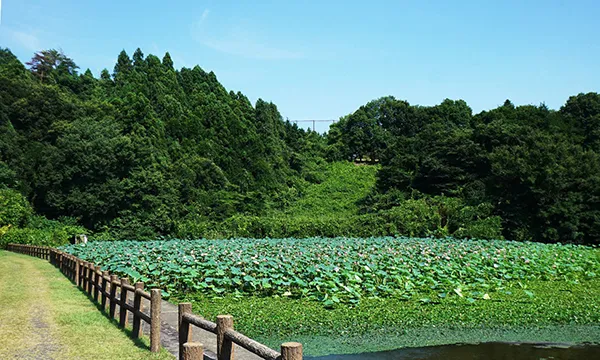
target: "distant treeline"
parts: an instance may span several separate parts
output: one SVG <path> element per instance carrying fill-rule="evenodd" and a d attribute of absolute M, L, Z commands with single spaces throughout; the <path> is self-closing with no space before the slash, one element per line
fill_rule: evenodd
<path fill-rule="evenodd" d="M 58 243 L 74 233 L 87 232 L 97 239 L 145 239 L 161 237 L 302 236 L 356 236 L 383 235 L 495 237 L 523 240 L 598 243 L 600 232 L 600 95 L 593 93 L 574 96 L 557 112 L 542 106 L 515 106 L 508 101 L 497 109 L 474 115 L 465 102 L 448 100 L 434 107 L 413 106 L 390 97 L 375 100 L 339 120 L 325 136 L 283 120 L 275 105 L 259 99 L 254 105 L 241 93 L 228 92 L 213 74 L 198 67 L 176 70 L 168 53 L 161 59 L 137 49 L 131 58 L 122 51 L 112 72 L 104 70 L 98 79 L 88 70 L 79 74 L 76 63 L 60 51 L 50 50 L 39 52 L 25 66 L 6 48 L 0 51 L 0 244 L 8 241 Z M 355 166 L 339 167 L 336 163 L 359 161 L 376 164 L 376 184 L 340 212 L 325 201 L 317 203 L 329 212 L 291 213 L 323 181 L 332 186 L 320 187 L 320 196 L 348 191 L 346 183 L 331 181 L 324 174 L 348 173 L 351 180 Z"/>
<path fill-rule="evenodd" d="M 474 115 L 465 101 L 446 100 L 439 105 L 430 107 L 412 106 L 407 102 L 386 97 L 370 102 L 332 126 L 328 136 L 328 158 L 349 160 L 366 159 L 381 164 L 381 169 L 377 175 L 376 191 L 366 201 L 375 208 L 391 208 L 403 202 L 408 197 L 427 195 L 443 195 L 462 199 L 466 204 L 483 206 L 502 219 L 503 234 L 507 239 L 553 242 L 600 243 L 600 94 L 588 93 L 570 97 L 558 112 L 543 105 L 515 106 L 507 99 L 501 107 Z"/>

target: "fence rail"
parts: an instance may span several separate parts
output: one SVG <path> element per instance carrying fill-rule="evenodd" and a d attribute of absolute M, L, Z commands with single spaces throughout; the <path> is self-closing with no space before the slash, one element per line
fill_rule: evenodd
<path fill-rule="evenodd" d="M 180 303 L 178 307 L 179 317 L 179 348 L 180 360 L 199 360 L 203 359 L 203 348 L 202 344 L 192 342 L 192 330 L 194 326 L 211 333 L 215 334 L 217 338 L 217 360 L 234 360 L 234 344 L 239 346 L 266 360 L 300 360 L 303 358 L 302 351 L 302 344 L 294 342 L 282 343 L 280 353 L 264 345 L 257 342 L 234 330 L 234 323 L 232 315 L 218 315 L 216 324 L 192 313 L 192 303 Z"/>
<path fill-rule="evenodd" d="M 150 327 L 150 347 L 152 352 L 160 352 L 160 333 L 161 323 L 160 319 L 161 305 L 161 289 L 151 289 L 149 293 L 144 291 L 144 283 L 140 282 L 130 285 L 129 280 L 101 270 L 100 266 L 82 260 L 72 255 L 60 251 L 54 248 L 28 245 L 8 244 L 7 250 L 48 260 L 54 265 L 59 268 L 62 273 L 90 296 L 101 307 L 102 311 L 107 312 L 110 318 L 117 319 L 120 327 L 125 328 L 128 324 L 128 311 L 133 315 L 132 338 L 139 338 L 141 334 L 141 321 L 148 323 Z M 144 303 L 143 299 L 149 301 L 149 314 L 144 312 Z M 133 302 L 129 302 L 131 293 Z"/>
<path fill-rule="evenodd" d="M 131 286 L 128 279 L 101 270 L 99 266 L 53 248 L 29 245 L 9 244 L 7 250 L 48 260 L 60 269 L 62 273 L 92 298 L 110 318 L 118 320 L 120 328 L 128 327 L 127 311 L 133 314 L 132 337 L 137 338 L 141 335 L 141 320 L 150 325 L 150 334 L 151 352 L 160 351 L 161 309 L 161 289 L 151 289 L 150 293 L 144 291 L 144 283 L 140 281 Z M 266 360 L 302 360 L 303 356 L 302 344 L 294 342 L 282 343 L 280 353 L 234 330 L 232 315 L 218 315 L 216 324 L 192 313 L 192 303 L 180 303 L 178 307 L 179 317 L 178 325 L 179 355 L 180 360 L 203 360 L 204 350 L 202 343 L 192 342 L 192 330 L 194 326 L 214 334 L 217 339 L 217 360 L 234 360 L 234 344 L 239 346 Z M 149 314 L 144 311 L 144 300 L 149 301 Z"/>

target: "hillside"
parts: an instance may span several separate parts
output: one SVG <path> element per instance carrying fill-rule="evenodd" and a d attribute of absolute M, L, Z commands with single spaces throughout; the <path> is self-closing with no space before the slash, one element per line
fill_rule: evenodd
<path fill-rule="evenodd" d="M 301 129 L 283 118 L 275 104 L 259 100 L 253 105 L 244 94 L 225 89 L 214 74 L 198 67 L 175 69 L 168 52 L 161 59 L 137 49 L 131 58 L 124 50 L 118 56 L 113 71 L 104 70 L 98 79 L 88 70 L 80 73 L 74 60 L 58 50 L 40 51 L 25 66 L 8 49 L 0 49 L 0 204 L 0 244 L 11 241 L 62 244 L 75 234 L 86 233 L 96 240 L 178 238 L 385 236 L 446 237 L 524 240 L 596 244 L 600 238 L 600 95 L 594 92 L 570 97 L 560 110 L 534 105 L 516 106 L 507 100 L 501 107 L 475 114 L 464 100 L 446 100 L 435 106 L 413 105 L 390 96 L 370 101 L 332 126 L 327 135 Z"/>

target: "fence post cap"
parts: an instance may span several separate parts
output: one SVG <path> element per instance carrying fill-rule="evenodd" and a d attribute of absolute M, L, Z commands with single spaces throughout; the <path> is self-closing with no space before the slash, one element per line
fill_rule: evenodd
<path fill-rule="evenodd" d="M 302 347 L 302 344 L 297 342 L 286 342 L 282 344 L 281 347 L 292 348 Z"/>
<path fill-rule="evenodd" d="M 217 318 L 219 320 L 233 319 L 233 316 L 231 315 L 218 315 Z"/>
<path fill-rule="evenodd" d="M 202 343 L 198 342 L 187 342 L 182 345 L 185 347 L 203 347 L 204 345 Z"/>

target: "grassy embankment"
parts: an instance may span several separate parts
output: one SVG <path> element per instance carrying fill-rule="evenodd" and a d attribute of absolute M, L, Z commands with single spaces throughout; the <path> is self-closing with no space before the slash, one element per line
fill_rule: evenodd
<path fill-rule="evenodd" d="M 102 314 L 91 301 L 55 268 L 46 261 L 0 250 L 0 358 L 81 359 L 167 359 L 174 358 L 164 350 L 158 354 L 150 354 L 148 340 L 144 338 L 137 342 L 128 337 L 127 332 L 117 328 L 114 323 Z"/>

